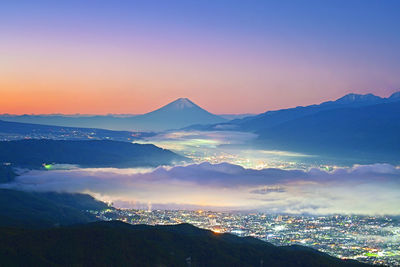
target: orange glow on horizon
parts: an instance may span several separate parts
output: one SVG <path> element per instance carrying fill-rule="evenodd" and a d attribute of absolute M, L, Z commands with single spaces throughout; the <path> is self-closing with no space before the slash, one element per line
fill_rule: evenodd
<path fill-rule="evenodd" d="M 28 1 L 9 1 L 1 6 L 2 32 L 0 46 L 0 113 L 23 114 L 46 114 L 53 113 L 76 114 L 143 114 L 154 110 L 178 98 L 186 97 L 213 114 L 228 114 L 261 113 L 266 111 L 320 103 L 338 98 L 348 93 L 372 93 L 385 97 L 399 89 L 398 28 L 396 24 L 398 14 L 388 4 L 379 21 L 374 15 L 376 6 L 372 5 L 374 12 L 363 12 L 358 6 L 353 11 L 363 19 L 354 16 L 344 17 L 339 8 L 323 8 L 316 13 L 312 8 L 308 10 L 310 21 L 304 19 L 303 5 L 299 10 L 298 17 L 294 17 L 278 4 L 275 16 L 265 16 L 266 9 L 244 3 L 217 8 L 207 3 L 194 3 L 186 5 L 168 3 L 136 3 L 125 1 L 117 4 L 107 1 L 95 6 L 91 4 L 57 1 L 51 4 L 32 4 Z M 319 23 L 322 17 L 331 17 L 330 21 L 340 21 L 336 24 Z"/>
<path fill-rule="evenodd" d="M 275 58 L 276 56 L 267 54 L 253 55 L 242 54 L 236 55 L 229 49 L 214 59 L 215 55 L 194 55 L 187 52 L 168 50 L 156 54 L 143 48 L 127 53 L 111 48 L 98 47 L 94 44 L 66 49 L 62 44 L 56 43 L 49 47 L 39 43 L 32 47 L 26 48 L 22 39 L 19 44 L 0 44 L 0 51 L 6 51 L 4 61 L 0 63 L 0 113 L 21 114 L 50 114 L 54 113 L 73 114 L 143 114 L 161 107 L 181 97 L 186 97 L 211 113 L 220 114 L 259 113 L 271 110 L 318 103 L 340 97 L 347 93 L 370 93 L 370 81 L 363 75 L 362 79 L 336 78 L 348 74 L 344 71 L 331 78 L 323 69 L 318 66 L 323 63 L 314 62 L 310 67 L 297 59 Z M 388 84 L 381 93 L 388 95 L 392 90 Z"/>

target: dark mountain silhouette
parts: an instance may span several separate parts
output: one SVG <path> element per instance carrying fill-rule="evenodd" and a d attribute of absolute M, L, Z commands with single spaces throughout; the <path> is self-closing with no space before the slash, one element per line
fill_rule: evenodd
<path fill-rule="evenodd" d="M 10 163 L 14 166 L 33 168 L 40 168 L 44 164 L 51 164 L 55 163 L 62 164 L 75 164 L 84 167 L 127 167 L 150 166 L 169 165 L 175 162 L 180 162 L 188 159 L 172 152 L 150 144 L 140 144 L 124 142 L 103 140 L 85 141 L 54 140 L 44 139 L 28 139 L 30 140 L 6 141 L 0 142 L 0 162 Z"/>
<path fill-rule="evenodd" d="M 392 162 L 396 164 L 400 162 L 400 101 L 375 105 L 352 108 L 346 108 L 326 110 L 310 115 L 294 119 L 286 122 L 261 129 L 256 131 L 259 135 L 257 142 L 259 145 L 273 149 L 279 149 L 299 151 L 323 155 L 356 158 L 361 161 L 364 160 L 371 160 L 371 162 Z"/>
<path fill-rule="evenodd" d="M 85 211 L 88 210 L 99 211 L 109 208 L 106 204 L 96 200 L 91 196 L 83 194 L 73 194 L 49 192 L 45 193 L 27 192 L 4 189 L 0 189 L 0 227 L 13 227 L 36 228 L 41 228 L 64 225 L 93 222 L 98 220 L 95 216 Z M 3 266 L 1 259 L 0 266 Z"/>
<path fill-rule="evenodd" d="M 112 221 L 110 222 L 99 222 L 82 225 L 41 230 L 27 230 L 0 228 L 0 261 L 6 266 L 136 266 L 286 266 L 369 266 L 355 261 L 347 261 L 338 259 L 312 249 L 299 246 L 277 247 L 263 241 L 248 237 L 242 238 L 229 234 L 215 234 L 207 230 L 203 230 L 187 224 L 171 226 L 162 226 L 130 225 L 120 222 Z"/>
<path fill-rule="evenodd" d="M 389 98 L 383 98 L 370 94 L 363 95 L 357 94 L 348 94 L 334 101 L 328 101 L 317 105 L 301 106 L 293 108 L 270 111 L 257 115 L 235 120 L 225 123 L 208 126 L 207 129 L 231 129 L 249 131 L 256 131 L 272 127 L 279 124 L 299 118 L 315 114 L 321 111 L 344 108 L 353 108 L 400 101 L 400 92 L 392 94 Z"/>
<path fill-rule="evenodd" d="M 126 116 L 117 116 L 111 115 L 99 116 L 76 116 L 54 115 L 4 115 L 0 116 L 1 120 L 28 123 L 32 123 L 50 125 L 76 127 L 97 128 L 113 130 L 132 131 L 161 131 L 171 129 L 183 128 L 195 124 L 212 124 L 226 121 L 226 119 L 210 113 L 186 98 L 180 98 L 156 110 L 142 115 Z"/>

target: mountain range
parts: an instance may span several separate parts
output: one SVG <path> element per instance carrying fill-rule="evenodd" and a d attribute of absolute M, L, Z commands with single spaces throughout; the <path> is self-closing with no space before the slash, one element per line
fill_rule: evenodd
<path fill-rule="evenodd" d="M 106 115 L 86 116 L 88 115 L 77 116 L 55 115 L 10 115 L 4 114 L 0 116 L 0 119 L 7 121 L 38 124 L 46 125 L 76 127 L 95 128 L 123 131 L 162 131 L 172 129 L 177 129 L 189 126 L 195 124 L 211 124 L 223 122 L 228 120 L 213 114 L 205 110 L 186 98 L 180 98 L 154 111 L 141 115 L 124 116 Z"/>
<path fill-rule="evenodd" d="M 151 144 L 142 144 L 105 140 L 78 141 L 62 140 L 38 139 L 26 139 L 28 140 L 5 141 L 0 141 L 0 162 L 10 164 L 16 167 L 31 168 L 35 169 L 39 168 L 43 168 L 43 164 L 69 164 L 78 165 L 82 167 L 118 167 L 122 168 L 131 167 L 154 167 L 162 165 L 167 165 L 188 160 L 188 159 L 173 152 L 156 146 Z"/>
<path fill-rule="evenodd" d="M 254 116 L 250 116 L 240 119 L 233 120 L 229 122 L 203 127 L 209 129 L 229 129 L 249 131 L 256 131 L 272 127 L 298 118 L 312 115 L 322 111 L 346 108 L 357 108 L 367 106 L 396 102 L 400 102 L 400 92 L 393 93 L 389 98 L 384 98 L 370 94 L 365 94 L 365 95 L 350 93 L 334 101 L 329 101 L 314 105 L 304 106 L 300 106 L 292 108 L 270 111 Z"/>
<path fill-rule="evenodd" d="M 205 126 L 195 126 L 188 129 L 207 130 L 230 130 L 250 132 L 256 133 L 258 137 L 252 145 L 259 148 L 273 150 L 285 150 L 335 158 L 339 157 L 346 161 L 348 158 L 351 162 L 366 163 L 389 162 L 395 164 L 400 163 L 400 91 L 387 98 L 383 98 L 370 94 L 363 95 L 349 94 L 334 101 L 325 102 L 318 105 L 303 106 L 287 109 L 266 112 L 256 116 L 252 116 L 224 123 Z"/>
<path fill-rule="evenodd" d="M 3 115 L 2 119 L 54 124 L 79 124 L 83 126 L 119 128 L 129 128 L 133 125 L 141 125 L 142 129 L 150 129 L 158 131 L 184 127 L 185 130 L 216 130 L 220 131 L 229 130 L 257 133 L 258 138 L 251 145 L 262 149 L 285 150 L 330 157 L 353 158 L 359 163 L 376 162 L 388 162 L 396 164 L 400 162 L 399 152 L 400 148 L 400 92 L 395 92 L 390 97 L 384 98 L 370 94 L 361 95 L 357 94 L 348 94 L 334 101 L 328 101 L 317 105 L 303 106 L 266 112 L 258 115 L 227 121 L 222 118 L 210 113 L 196 105 L 188 99 L 181 98 L 155 111 L 142 115 L 131 117 L 98 116 L 90 117 L 49 116 L 29 115 L 17 116 Z M 64 132 L 63 128 L 59 129 L 45 128 L 50 126 L 0 121 L 0 134 L 15 131 L 35 133 L 49 131 Z M 117 140 L 128 141 L 148 135 L 154 135 L 154 133 L 138 133 L 133 136 L 131 132 L 76 128 L 83 132 L 95 132 L 99 139 L 109 139 L 108 135 Z M 65 139 L 58 136 L 56 139 Z M 67 131 L 73 131 L 72 127 Z"/>
<path fill-rule="evenodd" d="M 372 163 L 385 162 L 395 164 L 400 164 L 400 101 L 398 102 L 386 103 L 367 106 L 355 107 L 349 107 L 319 111 L 313 114 L 286 121 L 282 123 L 256 130 L 258 137 L 256 143 L 260 146 L 270 149 L 287 150 L 319 155 L 338 157 L 344 159 L 354 159 L 359 163 Z"/>

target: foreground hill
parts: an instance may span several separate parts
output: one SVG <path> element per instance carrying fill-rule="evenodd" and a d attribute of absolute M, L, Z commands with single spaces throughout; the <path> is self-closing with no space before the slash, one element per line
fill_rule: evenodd
<path fill-rule="evenodd" d="M 341 260 L 302 246 L 278 247 L 254 238 L 242 238 L 229 234 L 218 234 L 186 224 L 171 226 L 162 226 L 130 225 L 120 222 L 93 222 L 97 220 L 89 211 L 99 211 L 110 208 L 105 204 L 95 200 L 91 196 L 80 194 L 23 192 L 14 190 L 0 189 L 0 266 L 162 266 L 300 266 L 367 266 L 358 262 Z"/>
<path fill-rule="evenodd" d="M 367 265 L 352 261 L 344 261 L 305 247 L 298 246 L 284 247 L 276 247 L 268 243 L 252 238 L 242 238 L 229 234 L 215 234 L 207 230 L 203 230 L 187 224 L 171 226 L 148 226 L 142 225 L 134 226 L 119 222 L 99 222 L 84 225 L 40 230 L 24 230 L 0 228 L 0 262 L 5 266 L 139 266 L 310 266 L 367 266 Z"/>
<path fill-rule="evenodd" d="M 5 162 L 10 163 L 15 166 L 31 168 L 40 168 L 44 164 L 72 164 L 79 165 L 83 167 L 129 167 L 150 166 L 169 165 L 175 162 L 182 161 L 187 159 L 172 152 L 150 144 L 136 144 L 125 142 L 100 140 L 90 141 L 73 141 L 59 140 L 37 139 L 32 139 L 28 140 L 8 141 L 0 142 L 0 162 Z"/>
<path fill-rule="evenodd" d="M 96 200 L 89 195 L 79 194 L 55 193 L 56 192 L 43 193 L 27 192 L 4 189 L 0 189 L 0 226 L 38 228 L 50 227 L 60 225 L 66 225 L 92 222 L 98 220 L 85 210 L 103 210 L 109 208 L 106 204 Z M 0 267 L 2 262 L 0 259 Z"/>
<path fill-rule="evenodd" d="M 156 110 L 142 115 L 128 116 L 101 115 L 91 116 L 84 115 L 80 116 L 50 115 L 4 115 L 0 116 L 2 120 L 15 122 L 30 123 L 49 125 L 76 127 L 85 127 L 124 131 L 161 131 L 171 129 L 183 128 L 195 124 L 212 124 L 226 121 L 226 119 L 211 113 L 205 110 L 186 98 L 180 98 Z"/>

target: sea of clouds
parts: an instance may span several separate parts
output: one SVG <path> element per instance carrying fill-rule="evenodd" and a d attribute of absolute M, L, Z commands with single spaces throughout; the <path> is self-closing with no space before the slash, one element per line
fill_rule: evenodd
<path fill-rule="evenodd" d="M 12 183 L 2 185 L 2 187 L 24 190 L 39 191 L 82 192 L 91 194 L 103 200 L 113 202 L 116 206 L 128 208 L 145 208 L 150 202 L 153 208 L 193 209 L 200 208 L 205 208 L 217 210 L 256 210 L 275 213 L 282 212 L 299 214 L 303 213 L 320 214 L 379 214 L 400 215 L 400 168 L 387 164 L 359 165 L 348 168 L 337 168 L 331 171 L 327 171 L 319 169 L 299 170 L 287 170 L 271 168 L 259 170 L 253 169 L 247 169 L 240 166 L 226 163 L 216 164 L 202 163 L 185 166 L 167 167 L 161 167 L 154 169 L 80 169 L 45 171 L 32 170 L 21 175 Z"/>

